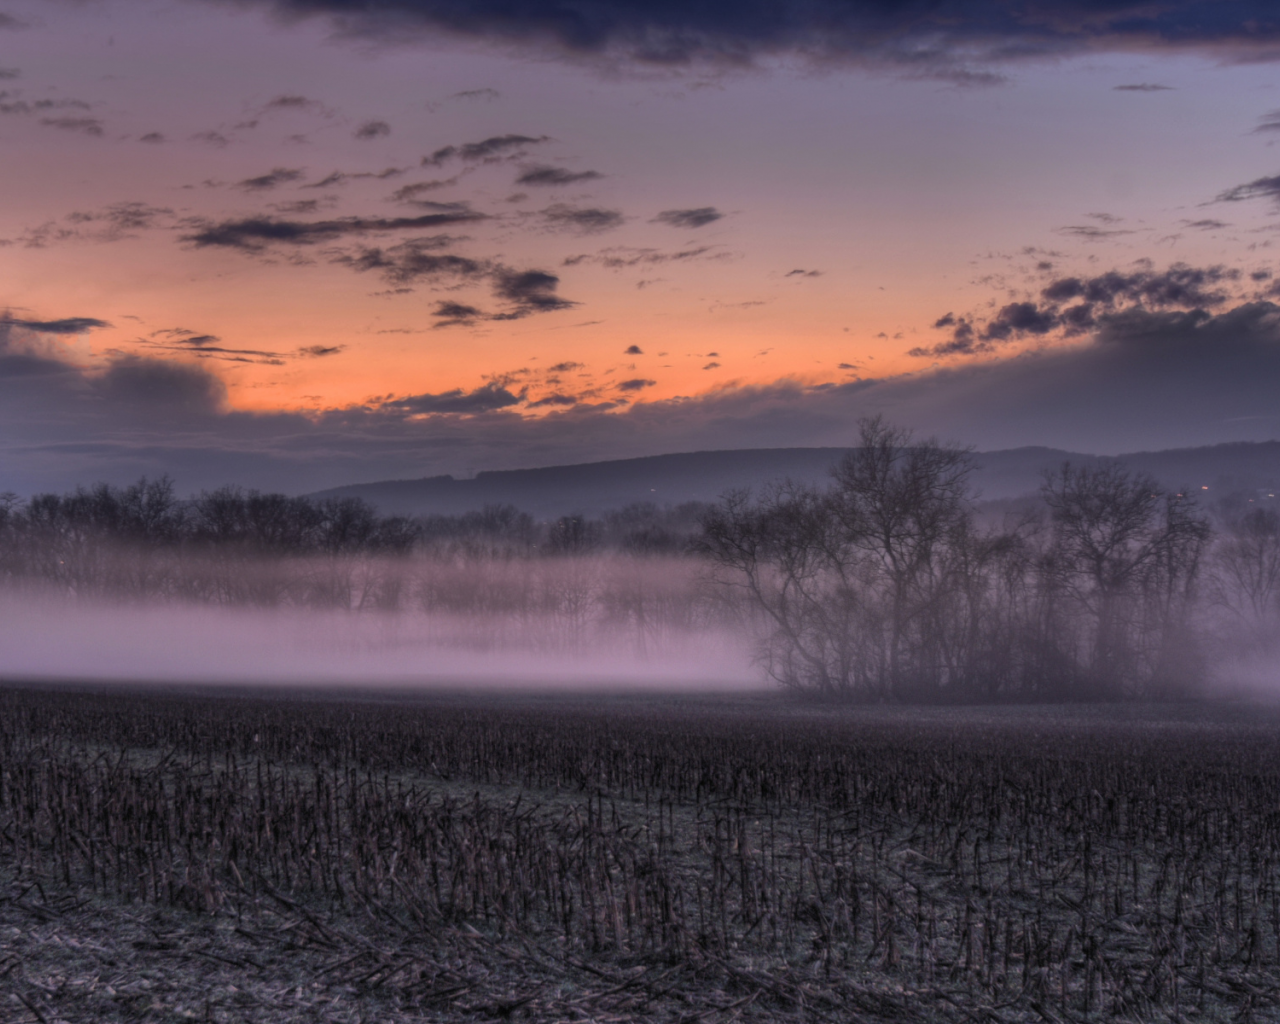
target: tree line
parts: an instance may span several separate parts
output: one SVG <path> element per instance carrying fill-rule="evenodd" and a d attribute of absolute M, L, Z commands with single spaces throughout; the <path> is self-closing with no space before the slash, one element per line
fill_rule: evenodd
<path fill-rule="evenodd" d="M 1280 512 L 1246 494 L 1206 509 L 1189 490 L 1170 490 L 1121 466 L 1060 467 L 1046 474 L 1039 495 L 1001 510 L 977 501 L 969 484 L 974 458 L 967 448 L 924 441 L 874 418 L 861 423 L 859 444 L 837 464 L 827 488 L 779 481 L 757 492 L 732 491 L 714 505 L 633 505 L 593 518 L 574 514 L 543 523 L 507 504 L 456 515 L 384 516 L 360 499 L 310 499 L 226 487 L 181 500 L 167 478 L 20 499 L 0 496 L 0 582 L 40 584 L 64 594 L 112 599 L 177 600 L 233 606 L 440 612 L 572 646 L 625 627 L 640 650 L 666 635 L 731 623 L 752 636 L 765 674 L 783 686 L 812 696 L 851 700 L 944 701 L 1179 697 L 1199 691 L 1215 663 L 1280 649 Z"/>
<path fill-rule="evenodd" d="M 168 478 L 120 487 L 102 484 L 62 494 L 39 494 L 23 502 L 13 495 L 0 497 L 0 583 L 83 599 L 189 602 L 223 607 L 331 609 L 370 612 L 427 612 L 454 622 L 445 632 L 464 644 L 487 646 L 516 645 L 563 649 L 624 637 L 636 651 L 725 619 L 722 603 L 700 579 L 697 560 L 686 557 L 695 546 L 706 506 L 692 504 L 667 509 L 640 503 L 593 518 L 573 514 L 543 523 L 510 505 L 491 506 L 459 515 L 384 516 L 363 500 L 296 497 L 226 487 L 182 500 Z"/>
<path fill-rule="evenodd" d="M 877 418 L 862 422 L 860 444 L 839 462 L 827 489 L 778 482 L 756 496 L 745 490 L 728 495 L 704 520 L 704 548 L 728 585 L 761 614 L 760 658 L 769 676 L 784 686 L 817 696 L 863 700 L 1101 699 L 1175 697 L 1197 693 L 1215 661 L 1273 650 L 1280 635 L 1280 514 L 1243 495 L 1212 510 L 1203 510 L 1189 490 L 1168 491 L 1149 476 L 1113 464 L 1095 468 L 1064 465 L 1046 474 L 1038 499 L 996 523 L 985 522 L 967 483 L 975 464 L 969 450 L 932 441 L 921 442 Z"/>
<path fill-rule="evenodd" d="M 450 555 L 496 556 L 581 554 L 612 550 L 635 554 L 679 554 L 689 550 L 707 506 L 694 501 L 671 509 L 640 502 L 593 519 L 575 513 L 542 523 L 510 504 L 493 505 L 458 515 L 382 516 L 372 504 L 355 497 L 314 499 L 228 486 L 180 500 L 168 476 L 120 487 L 103 483 L 64 494 L 43 493 L 24 501 L 12 493 L 0 495 L 0 571 L 7 575 L 57 575 L 47 567 L 93 551 L 228 553 L 251 557 L 337 555 L 405 555 L 416 552 Z"/>

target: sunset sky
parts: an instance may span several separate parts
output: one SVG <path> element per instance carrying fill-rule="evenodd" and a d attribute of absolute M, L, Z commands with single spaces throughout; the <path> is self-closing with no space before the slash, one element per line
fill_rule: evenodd
<path fill-rule="evenodd" d="M 169 472 L 184 493 L 229 482 L 294 492 L 347 483 L 706 449 L 849 444 L 857 417 L 880 411 L 897 424 L 987 449 L 1039 444 L 1105 453 L 1280 436 L 1280 15 L 1273 4 L 1230 0 L 981 2 L 822 0 L 771 3 L 503 0 L 0 0 L 0 491 L 22 492 Z"/>

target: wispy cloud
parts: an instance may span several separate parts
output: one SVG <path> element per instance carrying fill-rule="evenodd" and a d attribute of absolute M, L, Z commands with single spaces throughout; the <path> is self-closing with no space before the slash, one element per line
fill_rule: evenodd
<path fill-rule="evenodd" d="M 266 174 L 242 180 L 234 186 L 239 189 L 252 192 L 259 192 L 271 190 L 287 184 L 298 182 L 305 177 L 305 173 L 302 169 L 290 168 L 276 168 Z"/>
<path fill-rule="evenodd" d="M 1218 194 L 1215 201 L 1222 202 L 1237 202 L 1257 198 L 1267 198 L 1280 201 L 1280 175 L 1257 178 L 1250 182 L 1230 188 Z"/>
<path fill-rule="evenodd" d="M 660 212 L 653 218 L 653 222 L 684 229 L 695 229 L 705 226 L 723 218 L 725 215 L 714 207 L 704 207 L 685 209 L 673 209 Z"/>
<path fill-rule="evenodd" d="M 198 248 L 213 247 L 230 248 L 248 252 L 260 252 L 271 246 L 305 246 L 360 235 L 426 229 L 484 220 L 487 216 L 464 207 L 457 207 L 441 212 L 412 217 L 386 218 L 353 217 L 320 221 L 300 221 L 261 217 L 253 217 L 195 224 L 192 233 L 183 236 L 183 240 Z"/>
<path fill-rule="evenodd" d="M 548 136 L 529 136 L 517 134 L 508 134 L 486 138 L 477 142 L 446 146 L 439 149 L 421 160 L 422 166 L 441 166 L 452 159 L 470 162 L 517 156 L 531 146 L 550 141 Z"/>
<path fill-rule="evenodd" d="M 112 327 L 109 322 L 97 318 L 85 317 L 72 317 L 45 321 L 15 318 L 8 316 L 0 316 L 0 326 L 21 328 L 38 333 L 60 335 L 76 335 L 86 333 L 94 329 Z"/>
<path fill-rule="evenodd" d="M 427 393 L 384 401 L 380 404 L 379 409 L 413 415 L 447 414 L 460 415 L 471 415 L 509 408 L 518 404 L 522 400 L 503 387 L 490 383 L 468 392 L 458 389 L 435 394 Z"/>
<path fill-rule="evenodd" d="M 1195 312 L 1222 307 L 1238 295 L 1241 271 L 1221 265 L 1198 267 L 1176 262 L 1160 272 L 1145 264 L 1132 271 L 1111 271 L 1091 277 L 1065 276 L 1051 279 L 1034 299 L 1007 303 L 986 320 L 947 314 L 936 321 L 933 328 L 947 330 L 952 337 L 935 345 L 914 347 L 908 354 L 919 357 L 984 354 L 1009 341 L 1059 334 L 1070 337 L 1096 330 L 1115 316 L 1129 310 L 1146 311 L 1183 310 Z"/>
<path fill-rule="evenodd" d="M 593 170 L 574 172 L 564 168 L 545 165 L 535 165 L 524 169 L 516 180 L 517 185 L 543 187 L 562 186 L 600 179 L 604 176 Z"/>
<path fill-rule="evenodd" d="M 620 227 L 625 222 L 625 217 L 620 211 L 593 207 L 583 208 L 575 207 L 564 204 L 554 204 L 541 211 L 541 218 L 550 228 L 585 234 L 592 234 L 604 232 Z"/>
<path fill-rule="evenodd" d="M 705 258 L 717 258 L 725 254 L 723 250 L 712 246 L 704 246 L 671 252 L 648 248 L 619 246 L 604 249 L 594 254 L 578 254 L 567 257 L 562 261 L 565 266 L 574 266 L 586 263 L 594 263 L 610 269 L 624 269 L 641 266 L 690 261 Z"/>

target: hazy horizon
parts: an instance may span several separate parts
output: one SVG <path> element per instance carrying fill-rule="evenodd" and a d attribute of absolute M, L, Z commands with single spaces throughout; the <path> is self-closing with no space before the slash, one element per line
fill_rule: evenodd
<path fill-rule="evenodd" d="M 8 1 L 0 11 L 0 123 L 8 186 L 0 217 L 0 489 L 22 493 L 167 473 L 193 491 L 226 483 L 303 493 L 349 482 L 576 463 L 685 451 L 766 446 L 847 446 L 865 414 L 985 450 L 1045 446 L 1104 455 L 1280 437 L 1280 286 L 1272 250 L 1280 197 L 1275 153 L 1280 26 L 1264 3 L 1134 5 L 1060 0 L 1025 11 L 995 0 L 958 9 L 827 0 L 814 5 L 655 7 L 616 0 L 573 12 L 541 0 L 512 11 L 483 2 L 458 10 L 427 0 L 253 0 L 235 5 L 196 0 Z"/>

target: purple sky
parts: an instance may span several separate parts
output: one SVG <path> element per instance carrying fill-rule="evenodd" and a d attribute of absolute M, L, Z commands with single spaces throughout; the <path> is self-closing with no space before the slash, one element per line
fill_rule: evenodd
<path fill-rule="evenodd" d="M 6 166 L 0 228 L 0 492 L 169 472 L 184 492 L 229 482 L 294 491 L 368 480 L 715 448 L 849 443 L 857 417 L 879 411 L 906 427 L 987 448 L 1040 444 L 1104 453 L 1280 436 L 1280 328 L 1273 243 L 1280 224 L 1280 20 L 1265 3 L 1044 3 L 1031 10 L 1011 3 L 601 4 L 449 5 L 420 0 L 216 3 L 205 0 L 0 0 L 0 134 Z"/>

